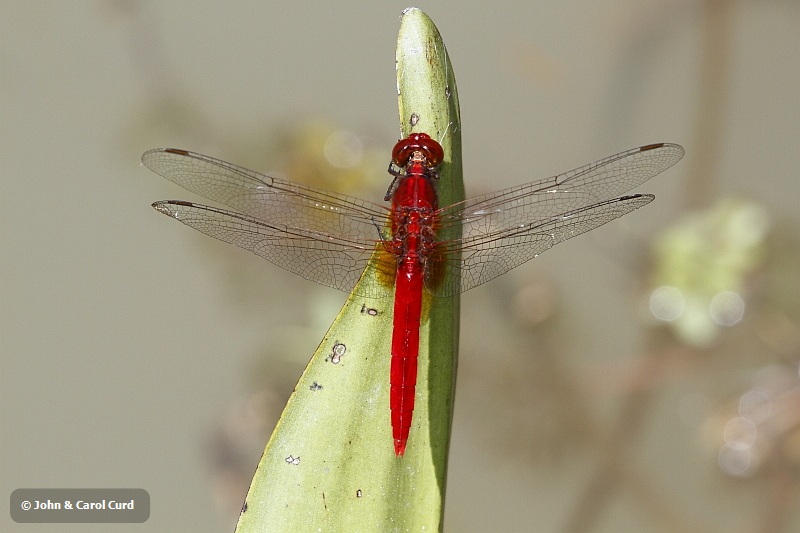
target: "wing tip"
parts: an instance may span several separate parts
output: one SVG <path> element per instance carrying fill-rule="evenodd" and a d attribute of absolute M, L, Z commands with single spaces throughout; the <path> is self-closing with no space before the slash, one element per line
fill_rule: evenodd
<path fill-rule="evenodd" d="M 641 146 L 638 150 L 642 152 L 651 150 L 663 147 L 664 145 L 668 143 L 654 143 L 649 145 Z"/>
<path fill-rule="evenodd" d="M 142 154 L 141 160 L 144 164 L 150 168 L 147 164 L 148 161 L 153 155 L 167 153 L 182 156 L 191 156 L 192 152 L 183 149 L 169 148 L 154 148 L 146 151 Z"/>
<path fill-rule="evenodd" d="M 192 153 L 188 151 L 183 149 L 167 148 L 163 148 L 165 149 L 156 149 L 159 151 L 183 156 L 187 156 L 191 154 Z"/>
<path fill-rule="evenodd" d="M 629 200 L 641 198 L 644 200 L 652 201 L 655 197 L 653 194 L 645 193 L 636 193 L 638 194 L 627 195 L 617 198 L 616 201 Z"/>
<path fill-rule="evenodd" d="M 644 152 L 662 148 L 670 149 L 679 154 L 678 160 L 685 154 L 685 150 L 681 145 L 673 143 L 668 143 L 662 142 L 660 143 L 655 143 L 642 146 L 638 148 L 638 152 Z"/>
<path fill-rule="evenodd" d="M 154 209 L 163 214 L 177 219 L 180 210 L 175 207 L 187 207 L 194 208 L 198 206 L 191 202 L 176 200 L 165 200 L 152 203 L 151 205 Z"/>
<path fill-rule="evenodd" d="M 190 207 L 194 207 L 198 205 L 191 202 L 179 200 L 161 200 L 163 201 L 158 201 L 151 204 L 152 207 L 157 208 L 166 205 L 174 205 Z"/>

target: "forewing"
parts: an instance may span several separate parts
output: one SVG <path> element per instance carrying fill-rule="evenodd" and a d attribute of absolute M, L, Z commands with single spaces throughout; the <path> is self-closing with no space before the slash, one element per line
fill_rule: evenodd
<path fill-rule="evenodd" d="M 268 176 L 207 156 L 184 150 L 159 148 L 147 151 L 142 155 L 142 162 L 152 171 L 201 196 L 228 206 L 234 210 L 266 224 L 284 225 L 332 235 L 347 235 L 376 241 L 388 213 L 387 207 L 353 197 L 319 189 Z"/>
<path fill-rule="evenodd" d="M 384 253 L 375 253 L 376 244 L 374 240 L 351 238 L 340 235 L 323 233 L 305 228 L 293 227 L 285 224 L 267 223 L 245 214 L 183 201 L 163 201 L 152 204 L 155 209 L 177 220 L 212 237 L 235 245 L 252 252 L 289 271 L 315 282 L 347 292 L 351 290 L 367 267 L 381 272 L 380 279 L 392 279 L 395 267 L 394 256 Z M 380 299 L 390 294 L 389 288 L 377 283 L 360 286 L 359 295 Z"/>
<path fill-rule="evenodd" d="M 462 236 L 467 239 L 541 221 L 545 221 L 560 214 L 574 211 L 621 195 L 677 163 L 684 154 L 683 148 L 676 144 L 660 143 L 632 149 L 550 178 L 475 197 L 439 210 L 439 228 L 446 229 L 461 226 Z"/>
<path fill-rule="evenodd" d="M 437 229 L 440 235 L 461 235 L 440 245 L 432 264 L 429 286 L 436 295 L 448 295 L 468 290 L 506 272 L 567 238 L 592 229 L 652 201 L 652 195 L 639 195 L 615 198 L 656 175 L 678 162 L 684 154 L 683 148 L 676 144 L 660 143 L 632 149 L 550 178 L 475 197 L 438 210 Z"/>
<path fill-rule="evenodd" d="M 468 290 L 486 282 L 537 256 L 555 245 L 568 239 L 591 230 L 647 204 L 655 198 L 651 195 L 634 195 L 600 202 L 590 206 L 540 219 L 513 227 L 486 232 L 473 232 L 466 237 L 458 240 L 441 242 L 429 259 L 430 263 L 426 281 L 430 292 L 436 296 L 449 296 Z"/>

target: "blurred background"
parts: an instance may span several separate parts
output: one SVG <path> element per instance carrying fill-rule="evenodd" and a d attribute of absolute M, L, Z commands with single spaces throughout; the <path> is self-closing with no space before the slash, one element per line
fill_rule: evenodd
<path fill-rule="evenodd" d="M 788 1 L 607 0 L 599 2 L 429 2 L 418 5 L 438 24 L 455 69 L 462 112 L 465 180 L 469 196 L 557 174 L 631 147 L 662 141 L 682 143 L 688 154 L 679 164 L 635 191 L 656 193 L 654 204 L 559 247 L 464 297 L 458 383 L 447 494 L 446 531 L 671 532 L 787 532 L 800 530 L 800 237 L 800 199 L 799 4 Z M 399 135 L 393 60 L 400 11 L 409 4 L 391 1 L 322 3 L 95 0 L 84 2 L 4 2 L 0 8 L 0 180 L 0 395 L 0 486 L 6 496 L 19 487 L 140 487 L 151 493 L 152 511 L 143 531 L 231 531 L 267 437 L 304 366 L 346 298 L 344 294 L 303 280 L 249 254 L 161 217 L 148 206 L 154 199 L 199 199 L 138 165 L 142 151 L 167 145 L 206 153 L 249 168 L 378 201 L 386 190 L 389 151 Z M 52 531 L 54 526 L 14 524 L 4 509 L 2 531 Z M 132 526 L 107 524 L 103 531 L 129 531 Z M 58 531 L 84 531 L 86 526 L 62 524 Z"/>

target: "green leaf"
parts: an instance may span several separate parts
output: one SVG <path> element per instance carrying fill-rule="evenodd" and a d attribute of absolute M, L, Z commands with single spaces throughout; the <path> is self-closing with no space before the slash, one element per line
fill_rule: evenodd
<path fill-rule="evenodd" d="M 405 456 L 394 455 L 389 406 L 389 373 L 393 299 L 371 300 L 351 294 L 303 373 L 267 445 L 251 485 L 236 532 L 360 531 L 436 531 L 442 528 L 447 459 L 451 425 L 458 336 L 459 298 L 426 298 L 420 341 L 416 406 Z M 423 132 L 440 141 L 446 153 L 439 182 L 440 204 L 445 205 L 463 199 L 459 111 L 455 81 L 447 53 L 437 29 L 424 13 L 413 8 L 403 12 L 397 50 L 397 78 L 402 133 Z M 374 273 L 368 268 L 360 282 L 369 282 Z"/>

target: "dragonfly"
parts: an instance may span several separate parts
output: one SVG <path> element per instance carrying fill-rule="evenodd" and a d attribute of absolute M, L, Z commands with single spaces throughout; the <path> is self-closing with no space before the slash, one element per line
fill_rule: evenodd
<path fill-rule="evenodd" d="M 413 133 L 395 144 L 388 170 L 392 180 L 384 200 L 389 206 L 264 175 L 208 156 L 181 149 L 161 148 L 145 151 L 141 160 L 150 170 L 203 197 L 228 207 L 224 208 L 178 200 L 153 202 L 154 209 L 210 236 L 246 249 L 285 269 L 317 283 L 369 298 L 394 297 L 393 329 L 390 356 L 390 411 L 395 455 L 404 455 L 413 417 L 423 299 L 425 292 L 434 297 L 449 297 L 481 285 L 526 262 L 559 243 L 600 226 L 652 202 L 653 194 L 623 194 L 677 163 L 685 153 L 679 144 L 657 143 L 628 150 L 556 176 L 474 197 L 451 205 L 438 206 L 437 191 L 438 170 L 445 156 L 441 144 L 424 133 Z"/>

